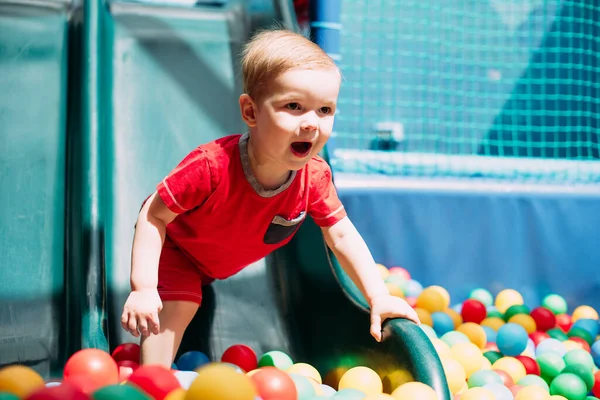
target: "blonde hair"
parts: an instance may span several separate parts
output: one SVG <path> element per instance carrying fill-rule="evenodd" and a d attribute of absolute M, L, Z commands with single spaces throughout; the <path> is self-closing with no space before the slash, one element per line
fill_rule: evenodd
<path fill-rule="evenodd" d="M 242 53 L 241 67 L 243 76 L 244 92 L 255 100 L 259 99 L 265 92 L 270 82 L 281 74 L 291 69 L 299 67 L 310 69 L 334 69 L 339 72 L 337 65 L 319 46 L 300 34 L 284 29 L 277 29 L 259 32 L 247 43 Z"/>

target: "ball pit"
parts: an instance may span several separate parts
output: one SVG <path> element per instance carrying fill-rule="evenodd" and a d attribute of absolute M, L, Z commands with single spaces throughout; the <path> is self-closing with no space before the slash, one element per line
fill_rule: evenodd
<path fill-rule="evenodd" d="M 423 331 L 431 341 L 440 358 L 453 400 L 597 400 L 600 395 L 600 329 L 598 312 L 588 305 L 581 305 L 570 311 L 564 298 L 554 293 L 548 294 L 532 309 L 518 291 L 509 288 L 499 291 L 496 295 L 484 288 L 474 288 L 465 300 L 455 303 L 447 290 L 439 285 L 424 286 L 412 277 L 406 269 L 396 266 L 388 269 L 379 263 L 378 268 L 392 295 L 404 298 L 414 306 L 421 321 Z M 406 370 L 382 371 L 373 366 L 357 365 L 336 367 L 328 371 L 320 371 L 308 363 L 293 359 L 285 352 L 272 350 L 258 356 L 253 349 L 243 343 L 230 346 L 217 361 L 200 352 L 186 352 L 169 369 L 157 366 L 140 366 L 140 345 L 125 342 L 109 353 L 94 349 L 84 349 L 72 355 L 65 365 L 62 381 L 45 382 L 37 372 L 26 366 L 8 366 L 0 369 L 0 400 L 53 400 L 57 399 L 92 400 L 226 400 L 230 399 L 249 400 L 314 400 L 320 398 L 343 400 L 379 400 L 388 399 L 423 400 L 438 399 L 436 393 L 427 385 L 414 381 L 412 374 Z"/>

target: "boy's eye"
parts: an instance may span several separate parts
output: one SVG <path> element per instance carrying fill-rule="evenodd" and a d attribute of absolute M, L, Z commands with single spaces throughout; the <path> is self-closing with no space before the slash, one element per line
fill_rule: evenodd
<path fill-rule="evenodd" d="M 300 109 L 300 105 L 297 103 L 290 103 L 285 106 L 290 110 L 294 110 L 292 111 L 298 110 Z"/>
<path fill-rule="evenodd" d="M 330 114 L 331 112 L 331 107 L 322 107 L 321 109 L 320 107 L 320 112 L 324 114 Z"/>

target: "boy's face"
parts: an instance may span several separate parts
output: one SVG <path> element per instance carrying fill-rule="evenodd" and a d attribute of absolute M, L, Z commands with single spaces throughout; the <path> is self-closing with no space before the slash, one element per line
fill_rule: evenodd
<path fill-rule="evenodd" d="M 271 82 L 260 100 L 254 104 L 254 119 L 247 122 L 252 130 L 251 141 L 263 164 L 266 161 L 279 171 L 300 170 L 314 156 L 319 153 L 331 135 L 340 85 L 340 74 L 334 69 L 308 69 L 296 68 L 284 72 Z"/>

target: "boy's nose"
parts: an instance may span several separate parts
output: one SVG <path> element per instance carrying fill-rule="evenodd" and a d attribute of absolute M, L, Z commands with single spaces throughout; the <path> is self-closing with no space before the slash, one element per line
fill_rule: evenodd
<path fill-rule="evenodd" d="M 300 126 L 302 130 L 309 131 L 313 131 L 318 129 L 318 118 L 316 114 L 316 113 L 311 111 L 311 112 L 305 114 Z"/>

